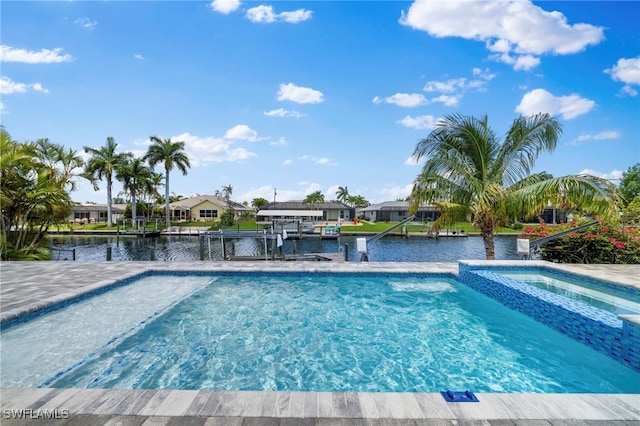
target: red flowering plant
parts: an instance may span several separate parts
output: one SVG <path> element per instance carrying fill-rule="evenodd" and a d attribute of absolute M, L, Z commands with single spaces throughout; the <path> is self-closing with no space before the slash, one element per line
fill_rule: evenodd
<path fill-rule="evenodd" d="M 640 228 L 626 227 L 609 223 L 599 223 L 591 227 L 573 232 L 541 244 L 535 248 L 535 252 L 541 259 L 561 263 L 590 263 L 605 264 L 609 263 L 628 264 L 640 264 Z M 539 226 L 527 226 L 520 238 L 528 238 L 533 241 L 565 231 L 587 222 L 588 221 L 575 221 L 565 224 L 550 226 L 541 221 Z"/>

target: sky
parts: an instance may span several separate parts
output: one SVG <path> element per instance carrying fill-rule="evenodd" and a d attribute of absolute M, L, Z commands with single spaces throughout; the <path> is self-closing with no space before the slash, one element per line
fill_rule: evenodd
<path fill-rule="evenodd" d="M 616 180 L 640 159 L 640 2 L 634 1 L 345 1 L 52 1 L 3 1 L 0 5 L 0 121 L 15 141 L 26 142 L 44 138 L 82 153 L 85 146 L 100 148 L 110 136 L 118 143 L 118 151 L 144 155 L 151 135 L 183 142 L 192 166 L 185 177 L 175 168 L 170 175 L 170 192 L 183 196 L 210 194 L 231 184 L 233 200 L 244 202 L 258 197 L 279 201 L 300 200 L 318 190 L 330 201 L 341 186 L 373 203 L 407 198 L 422 165 L 411 158 L 417 142 L 427 136 L 439 119 L 452 113 L 487 118 L 491 127 L 501 139 L 515 118 L 545 112 L 558 118 L 564 130 L 555 152 L 540 155 L 534 172 L 546 171 L 556 176 L 585 173 Z M 105 185 L 96 192 L 88 181 L 79 178 L 73 201 L 106 203 Z M 121 184 L 114 184 L 114 195 L 121 191 Z"/>

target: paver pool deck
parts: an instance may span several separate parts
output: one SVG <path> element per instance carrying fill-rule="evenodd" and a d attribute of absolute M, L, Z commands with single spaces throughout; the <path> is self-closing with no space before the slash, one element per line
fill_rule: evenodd
<path fill-rule="evenodd" d="M 640 425 L 640 394 L 525 394 L 477 393 L 479 403 L 447 403 L 439 393 L 368 393 L 212 391 L 15 388 L 0 388 L 0 425 L 37 425 L 54 424 L 85 425 L 387 425 Z M 426 272 L 457 273 L 458 263 L 402 263 L 267 262 L 0 262 L 0 315 L 4 320 L 150 270 L 193 271 L 247 271 Z M 540 265 L 640 288 L 640 265 L 562 265 L 536 261 L 494 261 L 486 264 Z M 58 419 L 43 419 L 52 415 Z"/>

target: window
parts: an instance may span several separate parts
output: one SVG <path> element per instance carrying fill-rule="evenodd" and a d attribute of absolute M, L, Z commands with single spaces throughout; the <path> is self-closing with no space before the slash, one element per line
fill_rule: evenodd
<path fill-rule="evenodd" d="M 89 219 L 90 217 L 90 216 L 89 212 L 75 212 L 74 214 L 74 218 L 77 219 Z"/>
<path fill-rule="evenodd" d="M 200 218 L 217 218 L 218 216 L 218 211 L 216 210 L 200 210 Z"/>
<path fill-rule="evenodd" d="M 107 219 L 108 215 L 106 211 L 100 211 L 99 214 L 99 218 L 102 219 Z"/>

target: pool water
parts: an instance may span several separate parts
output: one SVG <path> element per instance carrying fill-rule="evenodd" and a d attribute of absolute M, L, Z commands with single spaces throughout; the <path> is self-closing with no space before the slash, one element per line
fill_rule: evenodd
<path fill-rule="evenodd" d="M 556 274 L 550 271 L 538 270 L 534 273 L 529 270 L 509 270 L 500 272 L 501 275 L 511 278 L 550 292 L 561 295 L 570 299 L 586 303 L 595 307 L 617 314 L 640 314 L 640 292 L 633 289 L 604 283 L 600 284 L 594 280 Z"/>
<path fill-rule="evenodd" d="M 87 347 L 85 342 L 76 342 L 78 330 L 46 330 L 38 322 L 50 315 L 60 315 L 59 324 L 88 303 L 108 304 L 99 300 L 107 293 L 2 331 L 2 371 L 30 371 L 34 363 L 28 356 L 5 359 L 5 355 L 22 337 L 36 335 L 45 341 L 51 339 L 66 342 L 54 351 L 69 351 L 70 355 L 53 355 L 54 350 L 41 350 L 37 344 L 30 347 L 43 365 L 58 360 L 26 385 L 62 387 L 146 389 L 435 392 L 445 389 L 467 389 L 478 392 L 563 392 L 640 393 L 640 374 L 611 359 L 477 293 L 448 275 L 372 274 L 242 274 L 225 273 L 188 276 L 162 275 L 148 277 L 118 289 L 121 309 L 119 317 L 125 318 L 145 305 L 140 300 L 151 302 L 161 288 L 178 291 L 173 301 L 164 302 L 142 314 L 145 324 L 134 325 L 140 319 L 126 320 L 121 330 L 111 331 L 83 353 L 73 346 Z M 87 322 L 102 309 L 94 306 Z M 191 284 L 182 290 L 183 279 Z M 142 283 L 144 292 L 135 288 Z"/>

